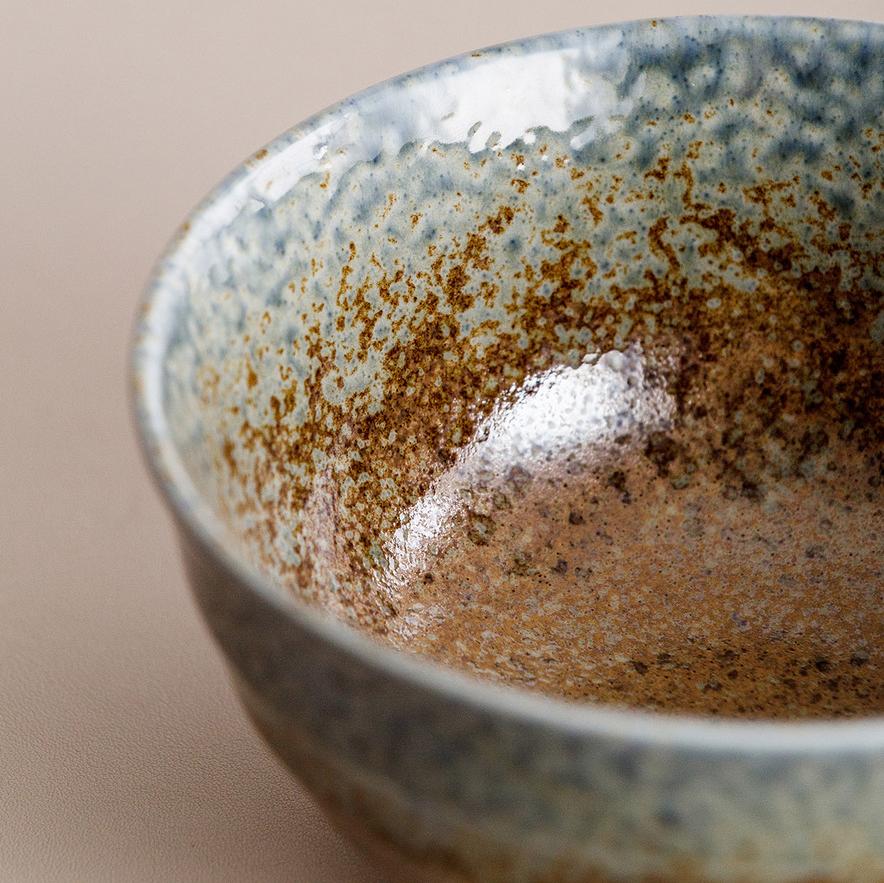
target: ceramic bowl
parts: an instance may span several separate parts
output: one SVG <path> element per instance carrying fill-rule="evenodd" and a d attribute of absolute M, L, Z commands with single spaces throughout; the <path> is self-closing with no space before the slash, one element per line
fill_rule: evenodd
<path fill-rule="evenodd" d="M 176 519 L 194 593 L 225 655 L 246 708 L 270 744 L 341 823 L 376 851 L 407 856 L 413 877 L 487 881 L 879 881 L 884 878 L 884 751 L 881 558 L 884 29 L 873 24 L 765 18 L 685 18 L 577 30 L 472 53 L 377 86 L 290 130 L 244 163 L 192 214 L 158 265 L 136 328 L 133 395 L 145 454 Z"/>

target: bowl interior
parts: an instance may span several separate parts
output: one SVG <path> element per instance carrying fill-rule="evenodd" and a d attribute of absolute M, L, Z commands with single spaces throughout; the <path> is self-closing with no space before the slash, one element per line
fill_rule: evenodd
<path fill-rule="evenodd" d="M 576 699 L 745 716 L 839 715 L 884 712 L 882 681 L 882 227 L 884 208 L 881 28 L 828 22 L 700 19 L 638 24 L 542 38 L 451 62 L 384 86 L 331 111 L 262 152 L 204 209 L 160 278 L 175 291 L 175 320 L 164 344 L 163 409 L 175 443 L 196 487 L 274 584 L 388 642 L 492 679 Z"/>

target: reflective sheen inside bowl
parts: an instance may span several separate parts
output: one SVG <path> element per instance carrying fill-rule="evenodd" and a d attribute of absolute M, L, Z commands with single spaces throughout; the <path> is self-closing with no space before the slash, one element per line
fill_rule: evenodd
<path fill-rule="evenodd" d="M 365 99 L 342 128 L 314 131 L 299 160 L 282 149 L 252 161 L 260 170 L 235 216 L 189 264 L 187 310 L 166 367 L 169 421 L 194 482 L 228 522 L 246 552 L 280 587 L 383 641 L 491 680 L 581 701 L 748 717 L 834 716 L 884 713 L 882 579 L 882 396 L 884 172 L 880 85 L 863 79 L 856 51 L 818 44 L 809 28 L 801 57 L 784 67 L 756 63 L 777 53 L 731 34 L 726 61 L 706 44 L 675 63 L 643 36 L 642 52 L 612 44 L 603 58 L 574 56 L 575 81 L 544 97 L 544 78 L 558 56 L 498 57 L 500 124 L 461 114 L 418 137 L 421 113 L 442 121 L 448 86 L 421 81 L 424 93 L 398 106 L 387 94 Z M 531 104 L 538 125 L 526 126 L 506 102 Z"/>

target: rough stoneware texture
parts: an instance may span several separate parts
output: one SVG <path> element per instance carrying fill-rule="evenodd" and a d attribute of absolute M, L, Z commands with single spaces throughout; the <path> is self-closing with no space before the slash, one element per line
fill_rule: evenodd
<path fill-rule="evenodd" d="M 884 733 L 880 719 L 839 725 L 724 724 L 573 706 L 475 684 L 382 650 L 389 642 L 488 678 L 566 697 L 753 717 L 874 713 L 882 711 L 881 406 L 884 36 L 876 26 L 812 21 L 701 19 L 641 23 L 545 37 L 447 62 L 369 91 L 292 131 L 255 156 L 196 213 L 161 265 L 136 341 L 138 399 L 149 454 L 179 513 L 197 596 L 233 665 L 246 705 L 269 740 L 337 815 L 462 878 L 494 881 L 625 879 L 877 880 L 884 876 Z M 374 635 L 375 645 L 308 609 L 320 607 Z"/>

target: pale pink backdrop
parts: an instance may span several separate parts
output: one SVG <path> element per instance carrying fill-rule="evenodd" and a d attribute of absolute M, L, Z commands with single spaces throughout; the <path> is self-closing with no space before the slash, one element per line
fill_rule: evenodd
<path fill-rule="evenodd" d="M 124 380 L 128 329 L 141 285 L 165 239 L 194 203 L 243 157 L 297 120 L 373 82 L 444 56 L 533 33 L 620 19 L 706 12 L 782 13 L 884 19 L 883 0 L 759 2 L 589 2 L 500 0 L 284 2 L 133 0 L 4 0 L 0 6 L 0 623 L 0 881 L 303 881 L 307 883 L 375 883 L 379 875 L 329 827 L 311 801 L 259 742 L 239 711 L 220 661 L 186 591 L 171 526 L 139 461 L 128 419 Z"/>

